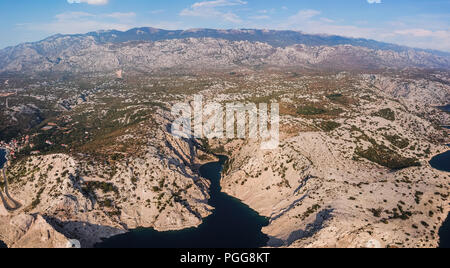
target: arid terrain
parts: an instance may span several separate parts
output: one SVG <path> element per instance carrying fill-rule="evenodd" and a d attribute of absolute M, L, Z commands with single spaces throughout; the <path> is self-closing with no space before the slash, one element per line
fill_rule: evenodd
<path fill-rule="evenodd" d="M 450 77 L 448 56 L 430 56 L 421 50 L 410 53 L 340 45 L 319 48 L 310 46 L 289 44 L 275 48 L 276 44 L 215 39 L 158 40 L 146 43 L 117 43 L 103 39 L 104 44 L 88 36 L 81 38 L 80 47 L 61 45 L 62 40 L 76 37 L 57 37 L 44 41 L 44 47 L 55 43 L 63 47 L 58 62 L 44 62 L 30 50 L 19 47 L 13 48 L 16 52 L 0 51 L 0 140 L 15 152 L 7 170 L 10 194 L 22 205 L 15 211 L 0 205 L 0 239 L 9 247 L 68 247 L 71 239 L 78 239 L 83 247 L 92 247 L 106 238 L 140 227 L 153 228 L 158 231 L 177 230 L 199 226 L 215 209 L 208 204 L 210 182 L 199 175 L 199 166 L 216 159 L 214 153 L 229 156 L 222 178 L 223 191 L 246 204 L 271 221 L 262 231 L 270 237 L 267 247 L 437 247 L 439 243 L 438 231 L 450 211 L 449 200 L 450 174 L 431 168 L 429 159 L 448 150 L 449 130 L 441 126 L 450 124 L 450 114 L 437 109 L 450 101 Z M 205 102 L 280 103 L 280 147 L 274 150 L 261 150 L 259 139 L 178 139 L 169 133 L 174 117 L 170 111 L 175 103 L 190 103 L 196 94 L 203 96 Z M 89 55 L 96 55 L 109 61 L 93 64 Z M 143 61 L 139 71 L 129 66 L 138 59 Z M 377 54 L 377 66 L 368 66 L 365 59 L 373 59 Z M 396 62 L 395 70 L 387 68 L 391 60 Z M 105 48 L 116 56 L 104 56 Z M 67 73 L 70 68 L 83 71 Z M 354 66 L 352 60 L 364 65 Z M 192 64 L 203 67 L 190 69 Z M 348 66 L 340 64 L 344 59 Z"/>

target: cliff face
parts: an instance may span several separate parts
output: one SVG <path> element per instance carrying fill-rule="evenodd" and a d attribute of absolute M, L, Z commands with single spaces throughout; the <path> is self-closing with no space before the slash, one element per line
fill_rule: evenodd
<path fill-rule="evenodd" d="M 450 211 L 448 204 L 448 174 L 434 169 L 428 163 L 429 157 L 447 151 L 448 135 L 431 123 L 435 119 L 449 122 L 448 114 L 438 112 L 426 103 L 441 103 L 440 95 L 450 93 L 448 86 L 421 81 L 414 83 L 380 77 L 361 80 L 359 95 L 362 88 L 372 88 L 369 100 L 348 106 L 332 130 L 321 124 L 317 130 L 317 117 L 294 118 L 290 115 L 282 115 L 282 138 L 280 149 L 271 151 L 261 151 L 258 142 L 238 141 L 219 141 L 215 146 L 224 146 L 231 156 L 231 161 L 221 184 L 225 192 L 241 200 L 260 213 L 270 219 L 270 225 L 262 230 L 270 236 L 269 246 L 278 247 L 437 247 L 439 243 L 437 232 Z M 412 166 L 400 169 L 384 167 L 398 161 L 417 157 L 421 167 Z M 376 111 L 387 108 L 395 114 L 395 118 L 384 119 Z M 416 92 L 432 90 L 422 102 L 417 102 Z M 285 95 L 283 101 L 290 102 L 300 97 L 296 91 Z M 404 88 L 409 88 L 408 94 L 398 95 Z M 402 144 L 391 137 L 401 138 L 406 143 Z M 320 92 L 308 97 L 319 99 Z M 377 160 L 375 156 L 383 151 L 383 156 Z M 381 159 L 391 159 L 387 162 L 377 162 Z M 442 91 L 436 90 L 442 86 Z"/>
<path fill-rule="evenodd" d="M 409 247 L 438 247 L 439 237 L 432 230 L 440 227 L 449 213 L 446 181 L 448 177 L 445 173 L 437 171 L 428 166 L 425 158 L 422 167 L 393 172 L 370 162 L 353 160 L 345 153 L 352 144 L 330 137 L 325 134 L 307 132 L 285 140 L 279 151 L 254 154 L 257 145 L 244 145 L 233 151 L 232 169 L 225 177 L 222 183 L 225 192 L 241 200 L 260 213 L 270 219 L 270 225 L 262 230 L 271 237 L 268 246 L 277 247 L 367 247 L 371 240 L 378 241 L 380 247 L 394 246 Z M 432 151 L 446 150 L 445 148 L 432 146 Z M 427 226 L 422 226 L 420 222 L 425 222 Z"/>
<path fill-rule="evenodd" d="M 24 214 L 20 214 L 16 216 L 0 216 L 0 240 L 4 242 L 9 248 L 70 248 L 72 245 L 71 241 L 62 234 L 56 231 L 42 216 L 38 215 L 33 216 Z"/>
<path fill-rule="evenodd" d="M 45 216 L 53 226 L 67 237 L 80 240 L 82 247 L 91 247 L 105 238 L 122 233 L 127 230 L 139 227 L 153 228 L 159 231 L 176 230 L 198 226 L 204 217 L 210 215 L 212 208 L 207 204 L 209 197 L 208 191 L 209 182 L 199 176 L 196 171 L 199 163 L 197 148 L 193 141 L 177 139 L 166 132 L 168 121 L 163 115 L 154 115 L 160 128 L 149 132 L 150 137 L 138 137 L 147 140 L 141 149 L 141 154 L 130 157 L 123 161 L 115 162 L 114 166 L 91 162 L 85 159 L 79 159 L 63 154 L 55 154 L 44 156 L 35 156 L 16 164 L 8 171 L 11 182 L 11 194 L 24 205 L 21 209 L 11 215 L 20 215 L 24 213 L 38 213 Z M 13 247 L 22 245 L 16 236 L 3 240 Z M 129 134 L 118 138 L 122 140 L 130 138 Z M 1 219 L 6 221 L 10 217 L 5 214 Z M 17 174 L 21 174 L 20 179 L 16 179 Z M 143 123 L 142 128 L 146 128 Z"/>

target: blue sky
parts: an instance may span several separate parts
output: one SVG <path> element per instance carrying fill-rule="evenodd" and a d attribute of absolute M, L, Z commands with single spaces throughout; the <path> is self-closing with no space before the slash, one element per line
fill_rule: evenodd
<path fill-rule="evenodd" d="M 450 0 L 286 0 L 131 0 L 0 0 L 0 33 L 2 37 L 0 41 L 0 48 L 24 42 L 37 41 L 55 33 L 71 34 L 106 29 L 126 30 L 135 27 L 148 26 L 167 29 L 209 28 L 246 28 L 287 29 L 313 33 L 335 34 L 353 37 L 363 37 L 415 47 L 436 49 L 450 52 Z"/>

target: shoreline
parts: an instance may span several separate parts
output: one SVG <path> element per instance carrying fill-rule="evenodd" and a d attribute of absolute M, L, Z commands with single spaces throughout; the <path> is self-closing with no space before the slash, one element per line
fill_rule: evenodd
<path fill-rule="evenodd" d="M 123 229 L 123 233 L 111 236 L 104 238 L 102 242 L 97 243 L 93 245 L 93 248 L 102 248 L 101 245 L 111 239 L 125 235 L 130 235 L 134 233 L 149 231 L 153 231 L 159 234 L 167 234 L 186 231 L 199 229 L 205 223 L 205 219 L 213 215 L 215 208 L 209 215 L 203 218 L 200 223 L 193 225 L 189 225 L 181 226 L 178 228 L 159 228 L 154 226 L 152 227 L 147 227 L 141 226 L 136 228 L 130 229 Z M 201 167 L 208 164 L 221 162 L 220 161 L 219 157 L 215 155 L 208 155 L 207 159 L 203 160 L 198 159 L 194 164 L 194 167 L 200 177 L 203 177 L 200 172 Z M 208 203 L 211 198 L 208 200 Z"/>
<path fill-rule="evenodd" d="M 441 227 L 439 228 L 438 235 L 440 239 L 439 240 L 439 244 L 438 248 L 449 248 L 450 244 L 450 241 L 447 241 L 444 247 L 442 244 L 441 234 L 441 230 L 445 227 L 444 231 L 445 230 L 447 230 L 448 233 L 445 235 L 450 235 L 450 213 L 450 209 L 448 209 L 447 212 L 448 216 L 444 219 L 443 220 L 441 224 Z M 448 226 L 444 225 L 447 223 L 448 223 Z M 448 239 L 450 240 L 450 236 Z"/>
<path fill-rule="evenodd" d="M 5 161 L 2 165 L 1 167 L 0 165 L 0 170 L 4 168 L 5 168 L 5 165 L 6 167 L 9 161 L 9 152 L 7 148 L 1 147 L 0 146 L 0 151 L 4 151 L 5 153 L 5 157 L 4 155 Z"/>
<path fill-rule="evenodd" d="M 157 247 L 151 243 L 157 243 L 158 247 L 167 248 L 173 248 L 177 245 L 183 247 L 191 248 L 199 247 L 220 248 L 225 246 L 228 247 L 235 245 L 240 248 L 242 244 L 253 247 L 265 247 L 268 241 L 260 242 L 266 236 L 261 230 L 259 234 L 255 229 L 258 225 L 262 229 L 263 225 L 255 216 L 252 211 L 249 215 L 247 212 L 248 206 L 240 201 L 237 205 L 237 199 L 222 191 L 220 183 L 222 179 L 221 172 L 228 156 L 222 155 L 214 155 L 214 161 L 206 161 L 200 168 L 200 176 L 211 181 L 211 186 L 210 191 L 211 197 L 208 202 L 214 209 L 211 214 L 206 217 L 196 226 L 188 226 L 178 229 L 162 230 L 155 228 L 146 228 L 142 227 L 128 230 L 123 234 L 116 235 L 94 245 L 95 248 L 113 248 L 119 245 L 128 244 L 140 247 Z M 234 207 L 235 211 L 245 213 L 245 217 L 238 217 L 231 219 L 224 220 L 223 218 L 228 216 L 227 211 L 233 206 L 237 206 L 242 205 L 241 207 Z M 236 225 L 236 222 L 244 219 L 244 225 L 248 231 L 229 229 Z M 233 239 L 227 234 L 236 231 L 242 234 Z M 221 233 L 225 234 L 215 239 L 210 239 Z M 251 239 L 241 239 L 250 234 Z M 230 221 L 229 224 L 223 225 L 224 221 Z M 255 228 L 247 229 L 254 224 Z M 252 239 L 255 242 L 248 244 Z M 242 206 L 246 208 L 242 211 Z M 263 217 L 258 214 L 257 217 Z"/>
<path fill-rule="evenodd" d="M 440 233 L 441 233 L 441 229 L 444 227 L 449 230 L 450 226 L 445 226 L 445 223 L 449 223 L 450 224 L 449 220 L 450 218 L 450 208 L 445 210 L 444 211 L 443 215 L 447 214 L 447 217 L 438 222 L 438 226 L 440 226 L 438 230 L 439 241 L 438 248 L 442 248 L 441 244 L 442 242 L 440 241 L 442 241 Z M 450 148 L 446 148 L 448 149 L 432 156 L 428 161 L 428 164 L 436 171 L 445 174 L 449 174 L 449 171 L 447 171 L 441 170 L 436 168 L 431 165 L 431 162 L 434 158 L 447 152 L 450 151 Z M 450 145 L 448 144 L 443 145 L 449 147 L 450 147 Z"/>

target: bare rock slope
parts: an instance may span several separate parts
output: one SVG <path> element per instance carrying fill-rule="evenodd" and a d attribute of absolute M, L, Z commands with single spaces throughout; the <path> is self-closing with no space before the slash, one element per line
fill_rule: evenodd
<path fill-rule="evenodd" d="M 145 146 L 141 148 L 141 153 L 123 161 L 119 161 L 112 166 L 87 160 L 82 158 L 78 159 L 64 154 L 54 154 L 43 156 L 33 156 L 24 161 L 17 163 L 9 171 L 12 195 L 23 204 L 23 208 L 12 215 L 19 215 L 23 213 L 38 213 L 45 216 L 53 226 L 69 238 L 80 240 L 82 247 L 92 247 L 103 239 L 139 227 L 153 228 L 159 231 L 176 230 L 197 226 L 202 223 L 202 219 L 211 214 L 212 208 L 208 205 L 209 193 L 208 195 L 209 182 L 199 176 L 196 170 L 200 162 L 197 157 L 197 147 L 192 141 L 175 139 L 165 131 L 168 123 L 163 114 L 155 116 L 162 129 L 155 129 Z M 124 139 L 133 138 L 131 133 L 119 138 Z M 12 238 L 13 243 L 8 243 L 15 247 L 17 242 Z M 0 218 L 6 221 L 8 216 Z M 147 127 L 142 123 L 142 130 Z"/>
<path fill-rule="evenodd" d="M 371 88 L 370 99 L 348 105 L 345 112 L 331 124 L 322 124 L 316 115 L 297 118 L 285 114 L 282 118 L 282 139 L 280 148 L 272 151 L 261 151 L 258 142 L 236 141 L 217 142 L 216 146 L 224 146 L 231 156 L 222 184 L 224 191 L 238 198 L 263 215 L 270 219 L 270 224 L 262 230 L 271 237 L 268 246 L 281 247 L 437 247 L 439 242 L 438 231 L 450 210 L 448 203 L 449 192 L 448 173 L 433 169 L 429 164 L 430 157 L 449 150 L 444 144 L 448 142 L 448 134 L 431 122 L 432 118 L 449 122 L 448 114 L 438 112 L 427 103 L 437 105 L 442 102 L 441 96 L 447 97 L 450 91 L 448 85 L 419 82 L 406 83 L 401 80 L 380 77 L 373 79 L 363 80 L 361 88 Z M 283 99 L 288 102 L 302 97 L 300 92 L 283 92 Z M 426 89 L 433 91 L 422 101 L 418 103 L 416 93 Z M 397 97 L 404 87 L 412 88 L 400 98 L 391 99 L 391 95 Z M 381 115 L 378 110 L 391 111 L 395 118 Z M 430 121 L 423 118 L 425 113 L 430 116 Z M 321 92 L 316 92 L 317 99 L 321 99 Z M 388 167 L 396 162 L 399 167 Z"/>
<path fill-rule="evenodd" d="M 24 214 L 18 214 L 20 215 L 8 217 L 0 217 L 0 240 L 4 242 L 9 248 L 66 248 L 71 247 L 72 243 L 63 235 L 55 230 L 42 216 L 38 215 L 33 216 Z"/>

